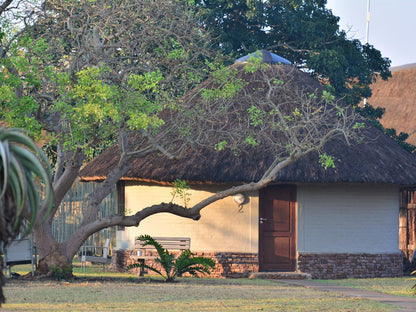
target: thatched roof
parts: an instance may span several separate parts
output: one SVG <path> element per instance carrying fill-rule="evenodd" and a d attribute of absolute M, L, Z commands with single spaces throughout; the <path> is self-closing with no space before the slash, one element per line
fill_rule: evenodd
<path fill-rule="evenodd" d="M 329 168 L 325 170 L 319 163 L 317 153 L 310 154 L 280 171 L 276 183 L 382 183 L 402 185 L 416 185 L 416 161 L 414 157 L 369 123 L 361 133 L 361 143 L 356 142 L 349 146 L 343 141 L 335 140 L 327 144 L 323 150 L 336 158 L 336 168 Z M 213 149 L 206 149 L 200 148 L 196 150 L 189 150 L 185 157 L 177 160 L 169 160 L 156 153 L 132 160 L 132 169 L 124 176 L 123 180 L 147 181 L 160 183 L 171 182 L 178 178 L 186 180 L 191 183 L 249 182 L 260 179 L 265 170 L 273 161 L 273 154 L 261 149 L 248 149 L 246 153 L 240 153 L 237 157 L 229 150 L 217 151 Z M 85 181 L 100 180 L 104 179 L 110 170 L 117 164 L 119 157 L 118 146 L 113 146 L 91 162 L 81 171 L 81 178 Z M 309 84 L 308 88 L 315 89 L 320 85 L 307 74 L 295 69 L 296 82 L 300 84 Z M 273 66 L 286 66 L 293 69 L 291 65 L 269 65 Z"/>
<path fill-rule="evenodd" d="M 379 79 L 371 86 L 372 92 L 372 96 L 368 99 L 368 103 L 375 107 L 382 107 L 386 110 L 381 120 L 381 122 L 385 128 L 392 128 L 396 129 L 397 133 L 404 132 L 409 134 L 408 142 L 416 146 L 416 63 L 402 66 L 391 68 L 392 75 L 393 76 L 386 81 Z"/>

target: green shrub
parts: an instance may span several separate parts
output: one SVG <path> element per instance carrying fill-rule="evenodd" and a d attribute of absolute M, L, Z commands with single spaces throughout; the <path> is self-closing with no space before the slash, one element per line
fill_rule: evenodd
<path fill-rule="evenodd" d="M 179 277 L 186 273 L 196 276 L 199 274 L 205 275 L 205 274 L 209 275 L 215 266 L 215 262 L 213 259 L 205 257 L 197 257 L 189 250 L 184 250 L 176 260 L 173 254 L 169 253 L 169 251 L 161 246 L 158 242 L 148 235 L 141 235 L 138 239 L 144 242 L 144 246 L 149 245 L 154 246 L 159 256 L 160 257 L 155 258 L 155 262 L 159 263 L 163 269 L 163 271 L 161 271 L 152 266 L 141 263 L 136 263 L 128 266 L 127 269 L 138 268 L 145 268 L 155 272 L 163 277 L 165 282 L 173 282 L 176 277 Z"/>
<path fill-rule="evenodd" d="M 67 264 L 69 265 L 65 265 L 62 269 L 61 267 L 53 266 L 50 268 L 51 274 L 51 276 L 59 281 L 65 280 L 69 280 L 72 276 L 72 266 L 71 264 Z"/>

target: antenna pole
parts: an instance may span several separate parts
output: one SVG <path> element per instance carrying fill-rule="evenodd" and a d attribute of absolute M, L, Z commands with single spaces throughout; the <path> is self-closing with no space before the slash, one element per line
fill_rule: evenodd
<path fill-rule="evenodd" d="M 369 32 L 370 16 L 370 0 L 367 0 L 367 10 L 366 27 L 366 42 L 368 45 L 369 41 Z"/>
<path fill-rule="evenodd" d="M 370 15 L 370 0 L 367 0 L 367 9 L 366 26 L 366 44 L 370 43 L 369 42 L 369 33 Z M 363 106 L 365 107 L 367 103 L 367 98 L 364 98 L 363 101 Z"/>

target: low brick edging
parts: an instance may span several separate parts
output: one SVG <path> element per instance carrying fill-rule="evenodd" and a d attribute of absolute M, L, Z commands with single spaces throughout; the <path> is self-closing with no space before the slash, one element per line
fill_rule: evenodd
<path fill-rule="evenodd" d="M 254 272 L 258 272 L 258 257 L 257 253 L 246 253 L 212 252 L 195 252 L 196 256 L 208 257 L 214 259 L 216 264 L 215 268 L 211 273 L 210 277 L 223 278 L 230 278 L 247 277 Z M 137 255 L 134 250 L 117 250 L 113 252 L 111 269 L 115 271 L 125 271 L 127 266 L 131 264 L 136 263 Z M 146 260 L 146 264 L 154 266 L 158 266 L 153 260 Z M 172 252 L 176 257 L 180 252 Z"/>
<path fill-rule="evenodd" d="M 236 278 L 243 277 L 249 277 L 251 273 L 258 272 L 259 268 L 258 253 L 237 253 L 217 252 L 212 253 L 197 253 L 198 256 L 201 256 L 213 258 L 216 263 L 216 267 L 215 268 L 210 277 Z"/>
<path fill-rule="evenodd" d="M 312 278 L 317 279 L 363 278 L 380 277 L 398 277 L 403 276 L 403 257 L 401 253 L 378 254 L 367 254 L 363 253 L 359 254 L 339 253 L 324 254 L 308 253 L 298 253 L 298 272 L 306 273 L 310 274 Z M 253 273 L 259 272 L 259 262 L 257 253 L 210 252 L 196 252 L 195 255 L 199 256 L 210 257 L 216 262 L 216 266 L 209 277 L 222 278 L 233 278 L 248 277 Z M 133 250 L 118 250 L 113 253 L 112 260 L 112 270 L 117 271 L 125 271 L 127 266 L 136 262 L 137 256 L 137 252 Z M 147 265 L 158 266 L 155 262 L 151 260 L 146 260 Z M 172 252 L 177 256 L 180 252 Z"/>
<path fill-rule="evenodd" d="M 398 277 L 403 276 L 403 257 L 401 253 L 375 254 L 368 254 L 364 253 L 360 254 L 338 253 L 325 254 L 303 253 L 298 253 L 298 267 L 299 271 L 311 274 L 312 278 L 319 279 L 361 278 L 386 277 Z"/>

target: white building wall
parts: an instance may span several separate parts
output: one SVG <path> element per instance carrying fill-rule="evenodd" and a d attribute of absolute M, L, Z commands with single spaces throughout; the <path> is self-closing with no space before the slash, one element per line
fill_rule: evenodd
<path fill-rule="evenodd" d="M 258 252 L 258 200 L 257 193 L 253 193 L 243 206 L 240 213 L 238 206 L 231 196 L 208 206 L 201 211 L 201 220 L 195 221 L 166 213 L 162 213 L 149 217 L 142 221 L 138 227 L 126 227 L 124 231 L 117 231 L 117 249 L 133 249 L 135 238 L 141 234 L 148 234 L 154 237 L 191 237 L 191 251 L 222 252 Z M 172 188 L 167 186 L 133 185 L 127 185 L 125 190 L 126 198 L 125 206 L 127 214 L 133 214 L 146 207 L 163 202 L 170 202 L 172 198 Z M 189 207 L 220 190 L 218 186 L 206 186 L 202 189 L 190 190 L 191 196 Z M 181 200 L 176 198 L 175 203 L 182 204 Z"/>
<path fill-rule="evenodd" d="M 399 191 L 398 186 L 378 185 L 304 185 L 298 187 L 298 238 L 297 245 L 298 252 L 311 253 L 389 253 L 398 252 L 398 239 Z"/>

